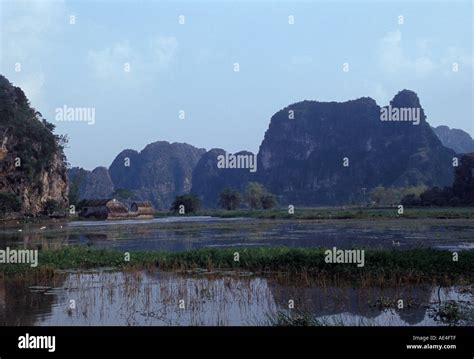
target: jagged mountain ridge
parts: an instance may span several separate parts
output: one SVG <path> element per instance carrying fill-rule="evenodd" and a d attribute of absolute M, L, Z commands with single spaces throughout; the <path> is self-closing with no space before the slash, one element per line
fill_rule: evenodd
<path fill-rule="evenodd" d="M 169 209 L 176 195 L 189 192 L 191 188 L 193 170 L 203 154 L 205 153 L 205 149 L 201 149 L 185 143 L 170 143 L 166 141 L 158 141 L 148 145 L 140 152 L 128 149 L 121 152 L 114 160 L 109 168 L 110 176 L 114 184 L 115 189 L 127 189 L 133 193 L 134 199 L 141 200 L 150 200 L 157 209 Z"/>
<path fill-rule="evenodd" d="M 259 179 L 269 190 L 282 196 L 283 201 L 304 205 L 349 203 L 363 197 L 366 192 L 377 185 L 390 186 L 406 186 L 424 184 L 431 186 L 451 185 L 453 178 L 452 158 L 456 155 L 453 151 L 444 147 L 428 125 L 417 95 L 410 90 L 403 90 L 396 95 L 390 104 L 393 108 L 412 108 L 420 110 L 420 122 L 417 126 L 410 122 L 381 122 L 381 109 L 372 98 L 364 98 L 340 103 L 332 102 L 327 103 L 312 101 L 304 101 L 291 105 L 275 114 L 272 118 L 259 151 Z M 289 119 L 288 112 L 294 110 L 294 119 Z M 348 167 L 343 166 L 345 157 L 348 162 Z"/>
<path fill-rule="evenodd" d="M 175 196 L 192 191 L 201 197 L 205 206 L 212 207 L 217 205 L 219 193 L 226 187 L 232 187 L 242 190 L 249 181 L 259 181 L 280 198 L 280 202 L 304 205 L 326 205 L 356 202 L 364 198 L 370 189 L 379 185 L 397 187 L 424 184 L 430 186 L 451 185 L 453 180 L 452 158 L 456 155 L 454 151 L 444 147 L 427 122 L 418 97 L 413 91 L 403 90 L 398 93 L 389 104 L 392 108 L 413 108 L 419 111 L 419 124 L 415 125 L 411 122 L 381 121 L 381 107 L 372 99 L 367 97 L 343 102 L 329 102 L 303 101 L 290 105 L 273 115 L 257 155 L 258 161 L 258 173 L 252 173 L 247 169 L 217 169 L 217 157 L 225 153 L 224 149 L 198 149 L 190 145 L 158 141 L 147 146 L 140 152 L 129 149 L 122 151 L 108 168 L 114 189 L 126 189 L 131 191 L 136 200 L 151 200 L 156 208 L 167 209 Z M 347 157 L 348 167 L 343 167 L 343 161 Z M 293 113 L 292 119 L 288 116 L 290 109 Z M 242 150 L 239 154 L 252 154 Z M 103 172 L 103 184 L 107 175 Z"/>

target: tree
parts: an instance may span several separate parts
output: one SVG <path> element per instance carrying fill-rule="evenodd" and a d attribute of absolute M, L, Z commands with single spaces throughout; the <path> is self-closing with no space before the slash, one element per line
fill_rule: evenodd
<path fill-rule="evenodd" d="M 264 186 L 257 182 L 249 182 L 246 187 L 245 192 L 245 199 L 250 208 L 255 209 L 269 209 L 275 207 L 277 203 L 275 196 L 267 191 Z"/>
<path fill-rule="evenodd" d="M 245 190 L 245 199 L 250 208 L 254 209 L 258 209 L 262 208 L 261 198 L 262 196 L 266 191 L 264 187 L 264 186 L 257 182 L 248 182 L 248 183 Z"/>
<path fill-rule="evenodd" d="M 177 196 L 171 206 L 170 211 L 177 212 L 181 212 L 179 211 L 183 208 L 184 209 L 184 213 L 192 213 L 196 212 L 200 209 L 201 205 L 201 202 L 198 196 L 194 194 L 184 194 L 186 195 Z"/>
<path fill-rule="evenodd" d="M 51 199 L 49 199 L 44 203 L 43 208 L 43 214 L 48 215 L 52 215 L 62 210 L 63 209 L 58 201 Z"/>
<path fill-rule="evenodd" d="M 263 209 L 270 209 L 276 206 L 277 203 L 276 198 L 273 194 L 266 192 L 268 193 L 264 193 L 261 197 L 261 204 Z"/>
<path fill-rule="evenodd" d="M 235 189 L 227 187 L 220 193 L 219 198 L 219 205 L 223 208 L 227 210 L 234 210 L 238 208 L 241 202 L 241 196 L 239 192 Z"/>
<path fill-rule="evenodd" d="M 9 213 L 15 212 L 19 212 L 21 209 L 21 203 L 19 199 L 14 194 L 10 193 L 0 193 L 0 212 L 2 216 L 4 216 Z"/>
<path fill-rule="evenodd" d="M 382 200 L 384 196 L 385 189 L 384 187 L 379 185 L 371 190 L 369 194 L 370 200 L 376 204 L 378 205 L 382 203 Z"/>
<path fill-rule="evenodd" d="M 377 186 L 370 191 L 369 195 L 371 201 L 378 205 L 386 205 L 384 206 L 400 204 L 403 200 L 407 203 L 415 203 L 420 194 L 427 190 L 429 188 L 425 186 L 397 187 L 391 187 L 385 188 L 382 186 Z"/>

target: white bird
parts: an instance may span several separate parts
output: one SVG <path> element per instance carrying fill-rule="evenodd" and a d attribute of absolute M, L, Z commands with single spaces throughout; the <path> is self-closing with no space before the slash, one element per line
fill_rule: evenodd
<path fill-rule="evenodd" d="M 18 232 L 22 232 L 22 229 L 18 229 Z"/>
<path fill-rule="evenodd" d="M 399 241 L 395 242 L 396 241 L 392 240 L 392 245 L 396 246 L 400 246 L 400 242 Z"/>
<path fill-rule="evenodd" d="M 44 226 L 39 229 L 42 230 L 46 229 L 46 226 Z"/>

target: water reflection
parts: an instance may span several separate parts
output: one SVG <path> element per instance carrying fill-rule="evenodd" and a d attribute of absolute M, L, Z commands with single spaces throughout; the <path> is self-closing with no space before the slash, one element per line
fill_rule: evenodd
<path fill-rule="evenodd" d="M 438 291 L 437 287 L 416 285 L 384 288 L 370 287 L 355 287 L 347 284 L 305 283 L 299 278 L 280 276 L 255 276 L 247 273 L 213 276 L 206 274 L 188 276 L 171 273 L 155 272 L 135 272 L 131 273 L 96 271 L 92 272 L 62 272 L 49 279 L 16 281 L 0 279 L 0 324 L 5 325 L 182 325 L 268 325 L 268 319 L 279 311 L 288 311 L 289 300 L 293 300 L 297 308 L 325 321 L 329 325 L 440 325 L 429 314 L 429 309 L 439 305 L 438 300 L 444 302 L 451 300 L 468 305 L 472 311 L 473 293 L 472 288 L 443 288 Z M 401 310 L 397 309 L 397 299 L 403 299 L 405 308 Z M 76 308 L 72 311 L 70 307 L 71 300 L 75 300 Z M 463 324 L 474 325 L 468 319 Z"/>

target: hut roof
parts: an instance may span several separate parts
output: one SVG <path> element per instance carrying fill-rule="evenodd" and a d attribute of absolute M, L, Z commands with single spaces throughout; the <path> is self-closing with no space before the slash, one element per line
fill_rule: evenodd
<path fill-rule="evenodd" d="M 128 213 L 128 209 L 125 205 L 120 202 L 116 200 L 112 200 L 108 202 L 107 201 L 107 206 L 109 213 Z"/>
<path fill-rule="evenodd" d="M 137 208 L 139 207 L 143 207 L 152 208 L 152 205 L 150 201 L 136 201 L 138 202 L 134 202 L 131 204 L 137 206 Z"/>

